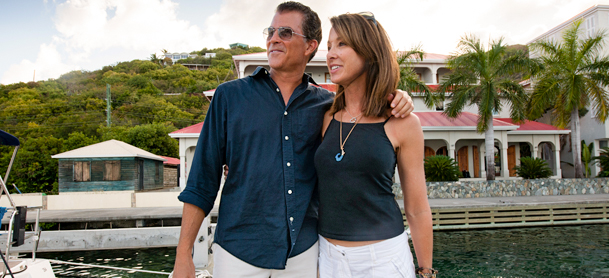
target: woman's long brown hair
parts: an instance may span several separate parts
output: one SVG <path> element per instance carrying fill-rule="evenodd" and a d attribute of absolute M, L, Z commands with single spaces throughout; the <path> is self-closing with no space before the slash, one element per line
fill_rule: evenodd
<path fill-rule="evenodd" d="M 353 48 L 355 52 L 364 58 L 365 62 L 365 72 L 367 72 L 365 98 L 363 104 L 363 115 L 369 117 L 385 117 L 388 106 L 387 96 L 395 91 L 399 81 L 400 75 L 395 52 L 392 50 L 391 43 L 384 28 L 373 18 L 367 19 L 363 16 L 358 14 L 343 14 L 330 18 L 332 27 L 344 43 Z M 345 108 L 344 86 L 339 85 L 337 91 L 336 97 L 331 108 L 332 115 Z"/>

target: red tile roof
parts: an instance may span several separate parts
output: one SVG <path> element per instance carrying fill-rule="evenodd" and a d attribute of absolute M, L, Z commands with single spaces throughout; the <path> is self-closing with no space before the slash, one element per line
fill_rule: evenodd
<path fill-rule="evenodd" d="M 163 156 L 159 156 L 165 159 L 167 160 L 163 162 L 165 163 L 163 164 L 174 165 L 178 165 L 180 164 L 180 160 L 176 158 L 169 157 Z"/>
<path fill-rule="evenodd" d="M 337 84 L 329 83 L 322 83 L 318 85 L 323 88 L 332 92 L 337 92 L 338 85 Z"/>
<path fill-rule="evenodd" d="M 441 112 L 413 112 L 418 116 L 423 127 L 454 127 L 477 126 L 478 118 L 479 116 L 476 114 L 468 112 L 463 112 L 457 117 L 453 119 L 449 118 Z M 513 124 L 506 122 L 500 121 L 496 117 L 493 121 L 493 126 L 514 126 Z"/>
<path fill-rule="evenodd" d="M 179 130 L 169 133 L 172 134 L 190 134 L 195 133 L 199 134 L 201 132 L 202 128 L 204 122 L 202 122 L 197 124 L 183 128 Z"/>
<path fill-rule="evenodd" d="M 534 121 L 525 120 L 525 122 L 519 125 L 520 127 L 516 130 L 520 131 L 531 130 L 546 130 L 550 131 L 554 130 L 558 131 L 559 130 L 567 130 L 565 129 L 560 129 L 551 125 L 546 124 Z M 511 118 L 496 118 L 494 119 L 499 120 L 508 123 L 513 124 L 513 122 Z"/>

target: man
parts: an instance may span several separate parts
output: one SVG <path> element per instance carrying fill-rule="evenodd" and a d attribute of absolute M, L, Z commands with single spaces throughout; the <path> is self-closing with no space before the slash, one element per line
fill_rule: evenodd
<path fill-rule="evenodd" d="M 316 53 L 322 35 L 320 18 L 307 6 L 294 2 L 287 2 L 279 5 L 270 27 L 265 30 L 267 53 L 271 71 L 259 67 L 251 76 L 222 84 L 217 88 L 200 135 L 186 188 L 178 198 L 184 202 L 181 233 L 177 251 L 173 278 L 194 277 L 194 267 L 192 259 L 192 247 L 202 221 L 212 208 L 219 188 L 223 164 L 231 169 L 223 189 L 213 249 L 214 259 L 214 277 L 317 277 L 317 201 L 315 194 L 317 179 L 312 158 L 320 142 L 323 116 L 333 101 L 333 94 L 324 89 L 309 85 L 315 82 L 303 73 L 306 65 Z M 411 99 L 399 93 L 393 103 L 399 104 L 394 113 L 408 114 L 412 108 Z"/>

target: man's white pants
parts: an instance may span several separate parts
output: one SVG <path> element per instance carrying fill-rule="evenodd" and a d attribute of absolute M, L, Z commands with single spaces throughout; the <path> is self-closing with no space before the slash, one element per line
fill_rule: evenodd
<path fill-rule="evenodd" d="M 214 243 L 212 249 L 214 258 L 213 277 L 216 278 L 270 278 L 317 278 L 317 266 L 319 250 L 317 242 L 306 251 L 298 255 L 287 260 L 286 268 L 282 270 L 260 268 L 247 263 L 237 258 L 218 245 Z"/>

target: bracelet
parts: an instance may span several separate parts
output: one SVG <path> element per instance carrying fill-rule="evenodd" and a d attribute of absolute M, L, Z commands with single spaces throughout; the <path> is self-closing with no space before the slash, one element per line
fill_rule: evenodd
<path fill-rule="evenodd" d="M 435 278 L 438 272 L 437 270 L 432 268 L 418 267 L 417 269 L 416 267 L 415 273 L 419 275 L 423 278 Z M 432 273 L 423 273 L 424 270 L 428 270 Z"/>

